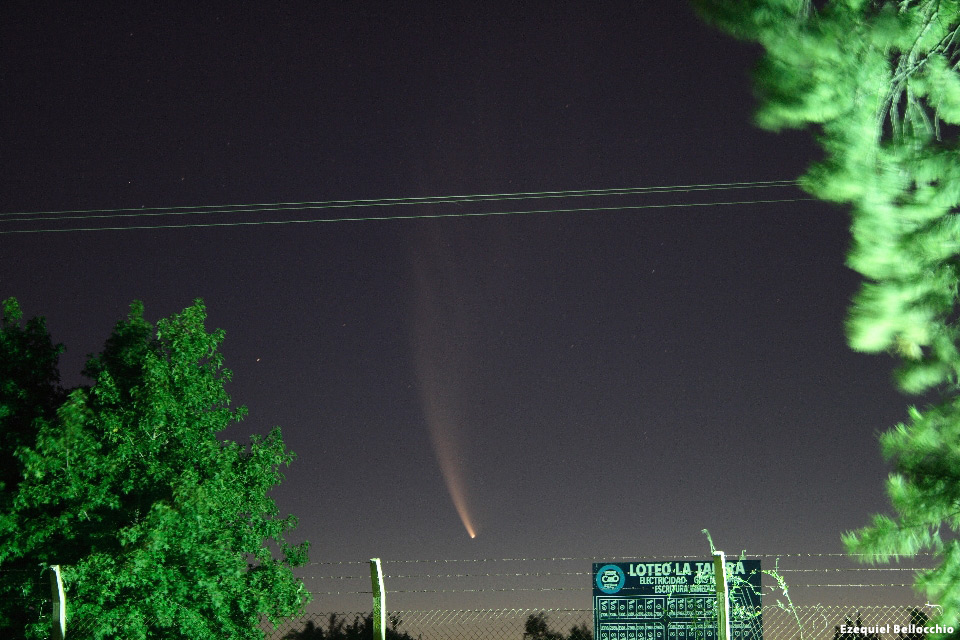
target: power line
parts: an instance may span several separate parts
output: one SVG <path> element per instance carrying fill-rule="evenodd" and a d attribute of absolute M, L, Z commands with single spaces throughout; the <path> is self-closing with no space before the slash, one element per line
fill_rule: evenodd
<path fill-rule="evenodd" d="M 388 221 L 505 216 L 519 215 L 614 211 L 721 206 L 813 201 L 816 198 L 790 198 L 762 200 L 644 205 L 623 205 L 615 206 L 503 211 L 471 212 L 462 212 L 435 214 L 420 214 L 385 216 L 368 216 L 304 219 L 269 220 L 161 225 L 111 226 L 101 227 L 79 227 L 55 229 L 29 229 L 0 231 L 0 235 L 35 233 L 51 233 L 169 229 L 251 226 L 317 223 Z"/>
<path fill-rule="evenodd" d="M 89 217 L 119 217 L 112 215 L 99 216 L 94 214 L 113 214 L 129 212 L 135 217 L 150 215 L 172 215 L 198 213 L 229 213 L 255 211 L 300 210 L 312 209 L 452 203 L 534 199 L 638 195 L 653 193 L 674 193 L 797 186 L 797 180 L 774 180 L 743 182 L 598 189 L 483 194 L 342 200 L 236 204 L 86 209 L 0 213 L 0 217 L 19 216 L 55 216 L 51 218 L 30 218 L 26 220 L 41 219 L 71 219 Z M 92 214 L 87 216 L 68 216 L 65 214 Z"/>

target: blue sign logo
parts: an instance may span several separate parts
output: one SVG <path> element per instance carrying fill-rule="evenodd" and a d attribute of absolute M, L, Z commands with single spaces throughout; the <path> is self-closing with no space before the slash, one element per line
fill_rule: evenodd
<path fill-rule="evenodd" d="M 603 592 L 607 594 L 614 594 L 618 592 L 623 588 L 625 581 L 625 576 L 623 570 L 618 566 L 614 564 L 603 565 L 597 572 L 596 577 L 596 586 Z"/>

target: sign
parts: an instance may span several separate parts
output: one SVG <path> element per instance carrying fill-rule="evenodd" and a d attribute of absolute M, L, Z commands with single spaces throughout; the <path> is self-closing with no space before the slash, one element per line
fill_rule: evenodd
<path fill-rule="evenodd" d="M 594 563 L 593 568 L 594 618 L 594 639 L 599 640 L 718 640 L 717 630 L 715 569 L 713 561 L 661 560 L 623 563 Z M 726 563 L 726 577 L 730 592 L 730 614 L 731 640 L 762 640 L 760 560 L 731 560 Z"/>

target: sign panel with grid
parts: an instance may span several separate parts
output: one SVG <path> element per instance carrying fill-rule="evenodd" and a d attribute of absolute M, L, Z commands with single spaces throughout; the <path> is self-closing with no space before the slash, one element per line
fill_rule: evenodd
<path fill-rule="evenodd" d="M 715 578 L 713 561 L 691 561 L 686 559 L 653 562 L 597 563 L 593 564 L 594 636 L 596 640 L 717 640 Z M 735 560 L 727 562 L 726 575 L 730 591 L 731 640 L 762 640 L 760 560 Z"/>

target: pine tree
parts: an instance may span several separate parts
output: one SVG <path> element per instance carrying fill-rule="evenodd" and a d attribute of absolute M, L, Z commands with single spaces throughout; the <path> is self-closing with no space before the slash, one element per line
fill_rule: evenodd
<path fill-rule="evenodd" d="M 920 574 L 916 584 L 944 608 L 940 622 L 960 628 L 960 545 L 953 534 L 960 532 L 960 354 L 958 347 L 957 304 L 960 261 L 960 147 L 957 134 L 960 123 L 960 2 L 952 0 L 837 0 L 814 4 L 809 0 L 694 0 L 704 17 L 736 36 L 759 43 L 766 49 L 754 82 L 761 101 L 756 122 L 773 131 L 785 127 L 814 129 L 825 152 L 824 159 L 810 168 L 801 180 L 803 187 L 820 198 L 850 206 L 852 245 L 846 263 L 865 278 L 848 315 L 847 332 L 851 348 L 869 353 L 890 352 L 901 358 L 895 377 L 900 388 L 909 393 L 938 395 L 940 399 L 924 409 L 909 408 L 909 420 L 881 436 L 881 451 L 895 465 L 886 488 L 896 515 L 875 515 L 872 526 L 843 535 L 849 552 L 872 561 L 888 561 L 891 557 L 929 551 L 939 557 L 939 567 Z"/>

